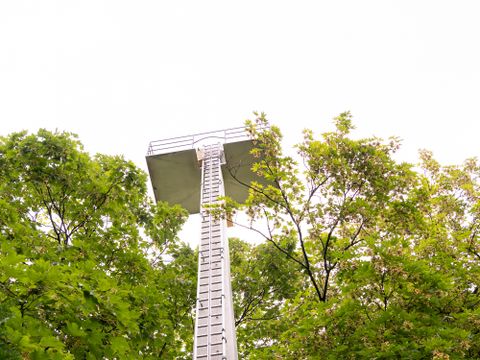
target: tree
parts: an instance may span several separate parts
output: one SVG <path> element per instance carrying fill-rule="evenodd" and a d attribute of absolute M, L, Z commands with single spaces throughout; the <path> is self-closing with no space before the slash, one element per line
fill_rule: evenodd
<path fill-rule="evenodd" d="M 192 311 L 195 301 L 196 265 L 195 253 L 187 246 L 178 242 L 176 234 L 187 216 L 185 210 L 162 203 L 155 205 L 147 198 L 146 175 L 132 163 L 118 156 L 97 155 L 93 157 L 86 153 L 74 135 L 41 130 L 34 136 L 21 131 L 0 139 L 0 357 L 8 359 L 91 359 L 186 358 L 191 348 Z"/>
<path fill-rule="evenodd" d="M 264 358 L 274 358 L 271 347 L 271 341 L 281 335 L 286 329 L 282 328 L 276 320 L 280 318 L 282 305 L 285 299 L 290 298 L 296 294 L 298 286 L 302 286 L 294 264 L 284 257 L 278 256 L 277 250 L 269 243 L 254 245 L 235 238 L 230 239 L 231 267 L 233 295 L 236 319 L 236 329 L 239 352 L 239 358 L 248 358 L 252 353 L 257 354 L 261 353 Z"/>
<path fill-rule="evenodd" d="M 416 168 L 409 164 L 395 161 L 392 154 L 399 148 L 399 141 L 393 137 L 386 142 L 377 138 L 353 139 L 349 136 L 353 127 L 350 113 L 344 113 L 334 119 L 336 131 L 324 133 L 318 140 L 310 130 L 304 131 L 304 139 L 297 147 L 296 159 L 282 153 L 280 129 L 269 124 L 264 114 L 257 114 L 257 119 L 246 123 L 256 147 L 252 153 L 258 160 L 252 169 L 271 184 L 249 183 L 250 196 L 243 206 L 229 199 L 219 208 L 211 210 L 218 215 L 229 216 L 240 208 L 249 214 L 249 223 L 240 225 L 250 228 L 263 236 L 270 249 L 274 249 L 280 261 L 272 257 L 249 274 L 257 274 L 258 289 L 254 289 L 257 298 L 264 288 L 274 289 L 274 281 L 268 278 L 270 264 L 281 264 L 278 274 L 296 274 L 285 279 L 284 287 L 293 290 L 275 295 L 274 315 L 259 325 L 253 319 L 245 318 L 241 325 L 259 330 L 249 332 L 249 348 L 245 358 L 313 359 L 320 358 L 365 358 L 372 359 L 409 358 L 415 359 L 480 358 L 479 332 L 480 314 L 479 280 L 480 262 L 479 228 L 480 166 L 476 160 L 470 159 L 462 166 L 440 166 L 429 152 L 421 152 L 421 164 Z M 256 311 L 261 313 L 269 310 L 269 298 L 256 306 Z M 235 279 L 233 290 L 243 292 L 242 283 Z M 255 225 L 261 218 L 267 224 L 262 228 Z M 258 250 L 247 249 L 247 253 Z"/>
<path fill-rule="evenodd" d="M 431 359 L 480 358 L 480 239 L 480 164 L 473 158 L 458 166 L 441 166 L 427 150 L 420 153 L 420 165 L 398 163 L 392 155 L 399 147 L 398 139 L 353 139 L 351 114 L 345 113 L 334 119 L 335 130 L 317 137 L 307 129 L 294 157 L 282 154 L 281 133 L 276 126 L 269 127 L 264 113 L 246 124 L 254 143 L 255 172 L 267 181 L 249 184 L 249 199 L 243 206 L 227 198 L 225 202 L 210 209 L 215 215 L 233 218 L 232 213 L 243 208 L 249 217 L 248 224 L 240 224 L 262 235 L 266 242 L 256 245 L 237 239 L 230 239 L 233 290 L 240 358 L 245 359 L 389 359 L 394 358 Z M 146 195 L 145 174 L 120 156 L 88 155 L 73 134 L 40 131 L 35 135 L 16 133 L 0 139 L 0 359 L 121 359 L 190 359 L 193 340 L 197 253 L 177 240 L 176 234 L 187 215 L 184 210 L 161 203 L 154 205 Z"/>

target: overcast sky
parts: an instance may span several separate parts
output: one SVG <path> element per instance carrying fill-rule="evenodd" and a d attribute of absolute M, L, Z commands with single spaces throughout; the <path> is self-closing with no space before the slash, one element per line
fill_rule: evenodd
<path fill-rule="evenodd" d="M 39 127 L 77 132 L 88 151 L 124 155 L 146 170 L 144 157 L 149 141 L 175 136 L 239 126 L 256 110 L 266 112 L 271 120 L 284 131 L 288 145 L 299 140 L 302 128 L 310 128 L 318 133 L 331 128 L 331 118 L 346 109 L 352 112 L 359 136 L 400 136 L 403 140 L 401 159 L 416 162 L 418 148 L 430 148 L 442 163 L 458 163 L 468 157 L 479 155 L 480 43 L 480 1 L 364 0 L 336 1 L 250 1 L 76 0 L 0 0 L 0 135 L 24 129 L 36 131 Z"/>

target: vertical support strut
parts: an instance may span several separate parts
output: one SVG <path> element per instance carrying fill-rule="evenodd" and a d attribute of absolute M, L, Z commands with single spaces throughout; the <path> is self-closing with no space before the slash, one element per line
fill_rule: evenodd
<path fill-rule="evenodd" d="M 230 277 L 230 263 L 228 249 L 228 240 L 225 233 L 225 219 L 215 219 L 204 210 L 204 205 L 213 204 L 218 201 L 219 197 L 224 196 L 224 187 L 221 169 L 223 150 L 222 144 L 205 145 L 202 151 L 201 212 L 202 219 L 201 228 L 201 238 L 199 252 L 197 298 L 194 346 L 194 360 L 237 360 L 237 351 Z"/>

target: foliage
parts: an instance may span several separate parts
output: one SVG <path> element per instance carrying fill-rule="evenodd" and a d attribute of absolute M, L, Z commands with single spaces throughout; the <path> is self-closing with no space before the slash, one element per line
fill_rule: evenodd
<path fill-rule="evenodd" d="M 292 296 L 297 292 L 297 286 L 301 286 L 294 264 L 290 263 L 286 257 L 278 256 L 277 250 L 269 243 L 260 244 L 256 246 L 232 237 L 230 241 L 232 283 L 236 320 L 236 329 L 240 358 L 247 358 L 252 350 L 258 353 L 261 349 L 265 358 L 273 357 L 270 347 L 271 339 L 281 335 L 282 328 L 274 322 L 279 318 L 283 300 Z"/>
<path fill-rule="evenodd" d="M 255 145 L 253 171 L 267 181 L 251 182 L 247 202 L 243 206 L 229 199 L 211 212 L 233 219 L 236 211 L 245 209 L 250 221 L 242 225 L 262 235 L 265 241 L 257 245 L 237 239 L 230 239 L 232 283 L 240 359 L 441 359 L 480 358 L 480 241 L 480 164 L 473 158 L 458 166 L 441 166 L 429 151 L 421 151 L 418 166 L 397 162 L 393 157 L 399 146 L 398 139 L 352 138 L 352 116 L 345 112 L 334 119 L 335 129 L 318 137 L 306 129 L 294 157 L 282 153 L 280 129 L 269 125 L 264 113 L 246 124 Z M 0 139 L 0 359 L 191 359 L 196 280 L 196 252 L 175 238 L 187 214 L 182 209 L 161 203 L 153 205 L 146 195 L 146 175 L 120 156 L 88 155 L 74 135 L 40 130 L 37 134 L 17 133 Z"/>
<path fill-rule="evenodd" d="M 280 129 L 269 124 L 264 114 L 257 114 L 257 119 L 246 123 L 256 146 L 252 154 L 258 159 L 252 170 L 270 183 L 251 183 L 249 199 L 243 206 L 228 199 L 221 209 L 211 210 L 230 215 L 241 208 L 250 216 L 249 224 L 240 224 L 264 235 L 266 242 L 257 247 L 234 241 L 234 249 L 246 257 L 232 260 L 234 279 L 233 289 L 238 303 L 253 303 L 252 313 L 242 318 L 242 309 L 237 309 L 237 317 L 242 320 L 238 329 L 242 358 L 257 359 L 271 358 L 284 359 L 356 358 L 375 359 L 405 358 L 414 359 L 480 358 L 480 243 L 478 238 L 480 199 L 480 166 L 475 159 L 467 160 L 463 166 L 441 166 L 427 150 L 420 153 L 421 163 L 416 167 L 395 161 L 393 155 L 399 147 L 399 141 L 393 137 L 386 142 L 378 138 L 354 139 L 349 136 L 353 127 L 350 113 L 344 113 L 334 119 L 336 129 L 315 138 L 312 131 L 306 129 L 295 158 L 282 154 Z M 256 226 L 263 219 L 266 223 L 264 227 Z"/>
<path fill-rule="evenodd" d="M 184 210 L 161 203 L 154 205 L 147 199 L 146 175 L 132 163 L 117 156 L 97 155 L 93 157 L 86 153 L 74 135 L 40 130 L 37 134 L 15 133 L 0 140 L 0 358 L 12 359 L 90 359 L 187 358 L 191 349 L 192 307 L 195 302 L 196 265 L 194 252 L 176 240 L 176 234 L 187 215 Z"/>

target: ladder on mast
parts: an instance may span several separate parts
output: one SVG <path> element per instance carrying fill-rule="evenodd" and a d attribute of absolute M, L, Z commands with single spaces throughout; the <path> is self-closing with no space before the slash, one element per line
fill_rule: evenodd
<path fill-rule="evenodd" d="M 217 202 L 219 197 L 224 196 L 224 188 L 221 169 L 223 150 L 222 144 L 204 145 L 202 150 L 201 193 L 201 238 L 199 252 L 199 260 L 194 348 L 194 360 L 237 360 L 236 341 L 230 280 L 230 269 L 228 249 L 228 241 L 225 235 L 225 220 L 213 218 L 203 206 Z"/>

